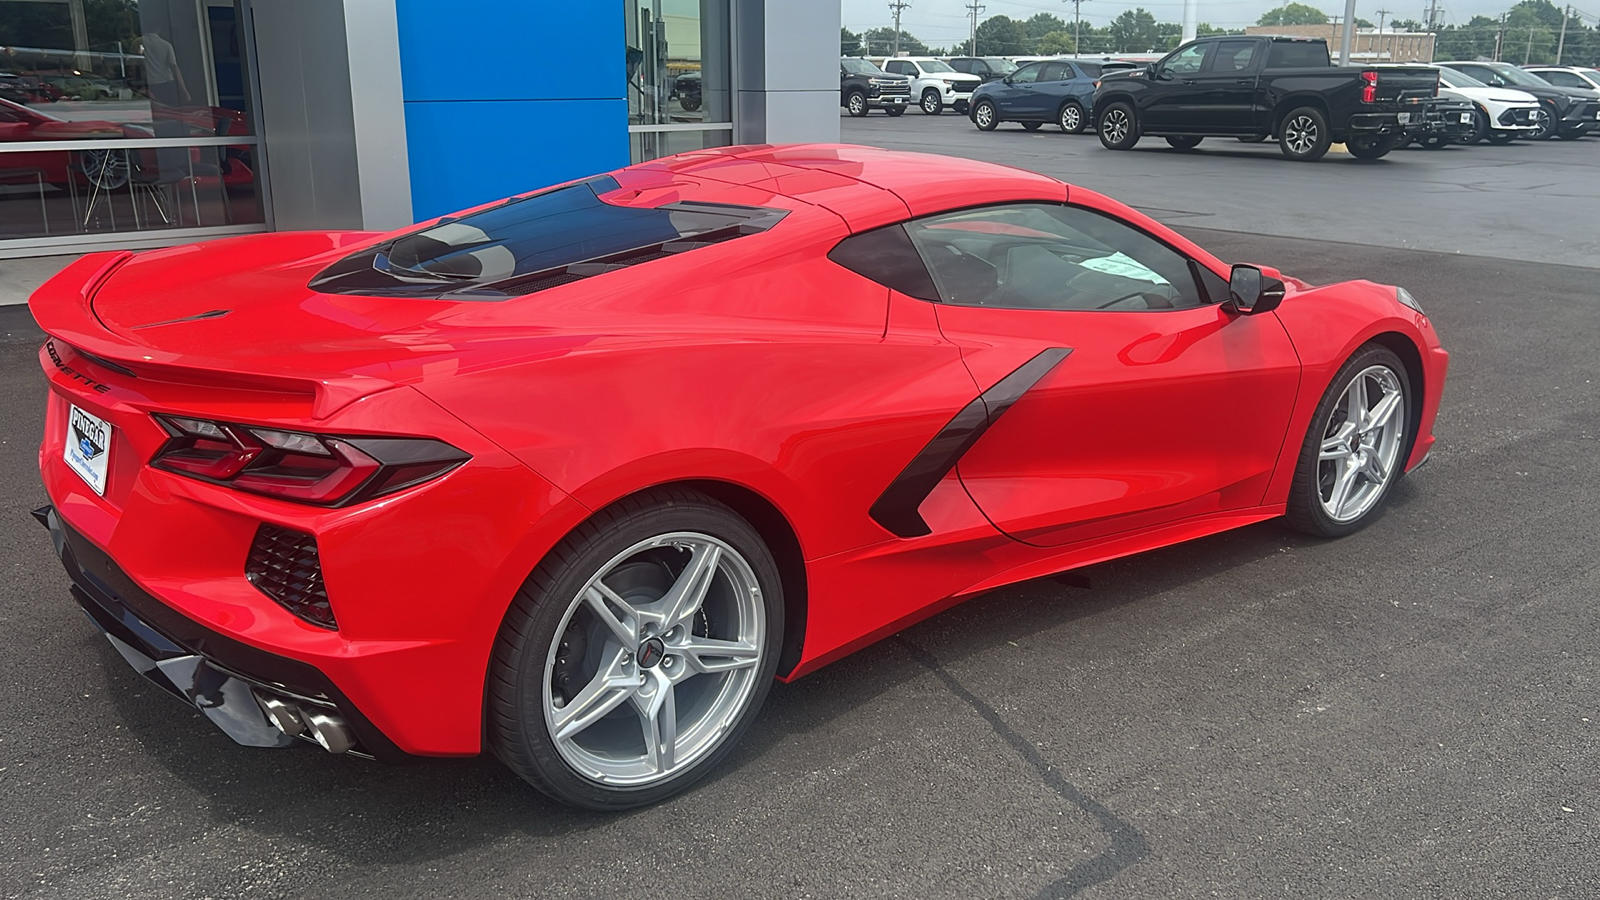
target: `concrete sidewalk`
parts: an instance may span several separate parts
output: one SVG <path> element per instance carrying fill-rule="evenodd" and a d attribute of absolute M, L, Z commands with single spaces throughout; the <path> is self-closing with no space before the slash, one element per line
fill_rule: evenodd
<path fill-rule="evenodd" d="M 76 254 L 8 259 L 0 259 L 0 306 L 25 304 L 32 292 L 60 270 L 80 257 Z"/>

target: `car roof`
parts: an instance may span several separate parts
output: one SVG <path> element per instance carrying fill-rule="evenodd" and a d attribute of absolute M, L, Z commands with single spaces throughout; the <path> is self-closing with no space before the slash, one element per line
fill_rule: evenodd
<path fill-rule="evenodd" d="M 760 189 L 835 212 L 857 231 L 931 213 L 976 204 L 1031 200 L 1066 201 L 1069 187 L 1059 180 L 1025 170 L 980 161 L 929 154 L 841 144 L 736 146 L 689 152 L 632 167 L 617 174 L 655 172 Z"/>

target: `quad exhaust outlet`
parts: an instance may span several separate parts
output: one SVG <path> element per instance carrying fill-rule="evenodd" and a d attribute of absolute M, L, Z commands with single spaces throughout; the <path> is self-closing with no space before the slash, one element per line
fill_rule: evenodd
<path fill-rule="evenodd" d="M 343 718 L 334 712 L 318 708 L 303 708 L 287 699 L 258 692 L 256 698 L 268 720 L 277 730 L 292 737 L 303 737 L 314 741 L 330 753 L 342 754 L 352 749 L 356 742 L 354 732 Z"/>

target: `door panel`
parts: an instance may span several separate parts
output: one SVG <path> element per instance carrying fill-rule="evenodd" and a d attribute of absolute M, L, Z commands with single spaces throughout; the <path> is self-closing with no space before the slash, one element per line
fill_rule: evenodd
<path fill-rule="evenodd" d="M 1020 541 L 1042 546 L 1056 546 L 1212 512 L 1259 506 L 1279 455 L 1298 387 L 1300 365 L 1286 334 L 1274 316 L 1236 316 L 1216 306 L 1145 312 L 1113 312 L 1001 309 L 939 306 L 940 330 L 958 345 L 980 386 L 988 388 L 1048 347 L 1072 350 L 996 419 L 957 464 L 958 475 L 976 503 L 1002 532 Z"/>
<path fill-rule="evenodd" d="M 1214 44 L 1204 43 L 1182 48 L 1160 63 L 1154 77 L 1150 79 L 1148 89 L 1139 95 L 1142 105 L 1138 112 L 1143 129 L 1162 132 L 1191 130 L 1196 95 L 1202 90 L 1194 81 L 1202 72 Z"/>

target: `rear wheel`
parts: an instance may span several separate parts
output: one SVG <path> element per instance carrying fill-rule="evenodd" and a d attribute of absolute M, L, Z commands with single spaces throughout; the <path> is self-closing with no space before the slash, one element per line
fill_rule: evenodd
<path fill-rule="evenodd" d="M 1098 128 L 1099 138 L 1104 147 L 1114 150 L 1129 150 L 1139 141 L 1139 134 L 1134 112 L 1131 106 L 1123 102 L 1118 102 L 1110 105 L 1101 113 Z"/>
<path fill-rule="evenodd" d="M 1166 141 L 1172 148 L 1185 151 L 1194 149 L 1202 142 L 1203 138 L 1199 137 L 1179 136 L 1170 136 L 1165 138 Z"/>
<path fill-rule="evenodd" d="M 862 91 L 852 91 L 846 98 L 846 108 L 849 115 L 853 117 L 865 117 L 869 112 L 866 96 Z"/>
<path fill-rule="evenodd" d="M 1367 344 L 1348 360 L 1333 380 L 1319 404 L 1301 450 L 1287 505 L 1287 523 L 1297 530 L 1323 537 L 1342 536 L 1365 526 L 1393 483 L 1399 478 L 1410 444 L 1411 387 L 1404 365 L 1394 353 L 1381 345 Z"/>
<path fill-rule="evenodd" d="M 1039 122 L 1023 122 L 1020 123 L 1025 130 L 1031 132 L 1037 132 L 1043 124 Z"/>
<path fill-rule="evenodd" d="M 933 89 L 928 89 L 921 95 L 920 107 L 923 112 L 928 115 L 939 115 L 943 108 L 942 100 L 938 92 Z"/>
<path fill-rule="evenodd" d="M 1068 101 L 1058 110 L 1057 124 L 1061 131 L 1068 134 L 1079 134 L 1085 129 L 1087 118 L 1082 107 L 1075 101 Z"/>
<path fill-rule="evenodd" d="M 617 810 L 656 802 L 688 788 L 717 765 L 752 721 L 773 682 L 783 622 L 780 579 L 773 558 L 757 532 L 731 509 L 698 493 L 664 488 L 622 502 L 596 515 L 555 548 L 519 591 L 498 636 L 491 661 L 487 731 L 489 746 L 513 771 L 553 798 L 588 809 Z"/>
<path fill-rule="evenodd" d="M 1348 138 L 1346 148 L 1352 157 L 1364 160 L 1375 160 L 1387 155 L 1402 143 L 1405 139 L 1403 134 L 1391 135 L 1367 135 Z"/>
<path fill-rule="evenodd" d="M 1282 153 L 1290 159 L 1298 161 L 1315 161 L 1325 155 L 1332 143 L 1331 137 L 1324 114 L 1316 107 L 1302 107 L 1292 111 L 1285 117 L 1280 133 L 1280 145 Z"/>
<path fill-rule="evenodd" d="M 1467 145 L 1474 144 L 1487 138 L 1490 134 L 1490 121 L 1487 113 L 1480 108 L 1473 111 L 1473 131 L 1469 134 L 1463 136 L 1458 139 L 1460 143 Z"/>
<path fill-rule="evenodd" d="M 987 100 L 980 100 L 974 108 L 972 116 L 974 123 L 980 130 L 991 131 L 995 129 L 1000 121 L 994 104 Z"/>

